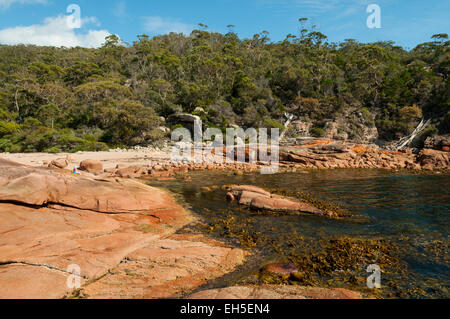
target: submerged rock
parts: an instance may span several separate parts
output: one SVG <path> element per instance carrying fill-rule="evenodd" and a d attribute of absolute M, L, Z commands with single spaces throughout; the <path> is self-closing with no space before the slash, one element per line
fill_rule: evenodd
<path fill-rule="evenodd" d="M 298 269 L 294 264 L 290 263 L 272 263 L 263 267 L 261 271 L 265 273 L 268 273 L 283 276 L 288 276 L 294 273 L 296 273 L 300 271 Z"/>
<path fill-rule="evenodd" d="M 229 192 L 226 194 L 227 201 L 231 202 L 235 201 L 235 198 L 233 194 Z"/>
<path fill-rule="evenodd" d="M 303 202 L 273 194 L 259 187 L 248 185 L 232 185 L 228 187 L 229 194 L 236 198 L 240 205 L 248 206 L 252 209 L 259 210 L 264 210 L 276 212 L 301 213 L 306 213 L 323 215 L 323 212 L 309 203 Z M 230 201 L 231 197 L 227 195 L 227 197 Z"/>

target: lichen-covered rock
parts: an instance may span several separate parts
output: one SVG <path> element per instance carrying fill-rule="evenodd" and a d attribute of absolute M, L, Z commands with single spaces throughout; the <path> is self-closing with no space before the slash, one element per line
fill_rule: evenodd
<path fill-rule="evenodd" d="M 444 151 L 449 152 L 450 150 L 450 137 L 448 136 L 430 136 L 429 138 L 428 136 L 424 143 L 424 147 L 427 149 L 431 149 Z"/>
<path fill-rule="evenodd" d="M 434 169 L 448 169 L 450 166 L 448 160 L 448 152 L 428 150 L 423 150 L 417 155 L 410 150 L 406 150 L 401 152 L 383 150 L 376 146 L 372 145 L 343 144 L 331 141 L 314 140 L 306 144 L 298 146 L 286 146 L 280 148 L 280 162 L 283 164 L 291 164 L 301 168 L 320 168 L 318 169 L 353 168 L 390 169 L 419 169 L 423 168 Z"/>
<path fill-rule="evenodd" d="M 59 205 L 106 213 L 120 213 L 146 211 L 165 206 L 168 197 L 166 193 L 136 182 L 125 180 L 98 180 L 69 175 L 62 175 L 42 170 L 25 168 L 10 168 L 3 176 L 3 185 L 0 189 L 0 200 L 40 206 L 45 205 Z M 148 196 L 150 191 L 156 196 Z"/>

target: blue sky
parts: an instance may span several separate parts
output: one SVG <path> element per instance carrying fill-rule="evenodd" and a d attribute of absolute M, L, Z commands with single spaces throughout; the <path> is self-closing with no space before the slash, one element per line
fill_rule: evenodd
<path fill-rule="evenodd" d="M 413 48 L 418 44 L 429 40 L 432 35 L 438 33 L 450 33 L 450 1 L 444 0 L 304 0 L 200 0 L 196 1 L 166 0 L 155 1 L 151 0 L 78 0 L 0 0 L 0 44 L 30 43 L 42 45 L 97 47 L 107 34 L 118 34 L 124 42 L 132 43 L 138 34 L 156 35 L 172 31 L 189 33 L 200 22 L 209 26 L 210 31 L 227 32 L 227 25 L 235 25 L 234 30 L 242 38 L 252 37 L 256 33 L 266 30 L 270 32 L 270 38 L 274 41 L 283 40 L 288 33 L 298 34 L 299 28 L 298 18 L 307 17 L 320 31 L 328 36 L 330 41 L 341 41 L 348 38 L 353 38 L 361 42 L 370 42 L 382 40 L 392 40 L 406 48 Z M 365 11 L 369 4 L 377 4 L 381 9 L 381 29 L 369 29 L 365 23 L 369 14 Z M 76 3 L 81 9 L 82 27 L 78 29 L 67 28 L 67 6 Z"/>

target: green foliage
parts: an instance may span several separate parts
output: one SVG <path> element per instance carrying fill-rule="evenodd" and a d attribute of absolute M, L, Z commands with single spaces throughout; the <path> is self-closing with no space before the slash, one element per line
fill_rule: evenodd
<path fill-rule="evenodd" d="M 149 144 L 161 138 L 158 117 L 180 112 L 192 113 L 198 107 L 202 107 L 206 113 L 198 114 L 207 125 L 224 129 L 232 124 L 248 127 L 272 127 L 283 128 L 284 112 L 288 112 L 313 123 L 313 135 L 322 136 L 323 123 L 361 111 L 365 124 L 370 125 L 374 120 L 381 138 L 392 140 L 410 133 L 421 117 L 434 118 L 437 134 L 450 133 L 450 60 L 448 35 L 444 33 L 434 35 L 431 40 L 407 51 L 391 42 L 359 43 L 351 39 L 338 43 L 329 43 L 326 36 L 306 26 L 308 20 L 301 18 L 300 33 L 287 36 L 285 40 L 277 43 L 270 42 L 269 33 L 264 31 L 248 39 L 241 39 L 231 30 L 225 34 L 210 32 L 204 24 L 187 36 L 173 33 L 152 38 L 143 34 L 130 46 L 124 46 L 118 37 L 113 35 L 106 38 L 103 46 L 98 49 L 23 46 L 0 46 L 0 151 L 56 151 L 95 150 L 117 145 L 128 146 Z"/>
<path fill-rule="evenodd" d="M 316 127 L 314 127 L 311 129 L 311 133 L 313 137 L 321 137 L 325 136 L 326 133 L 324 129 Z"/>
<path fill-rule="evenodd" d="M 47 153 L 52 153 L 56 154 L 54 153 L 59 153 L 61 152 L 60 148 L 59 148 L 55 146 L 53 147 L 52 147 L 46 150 Z"/>
<path fill-rule="evenodd" d="M 0 138 L 6 135 L 11 135 L 19 132 L 20 130 L 20 125 L 13 123 L 4 122 L 0 121 Z"/>
<path fill-rule="evenodd" d="M 281 123 L 275 120 L 270 118 L 271 117 L 265 116 L 267 117 L 264 117 L 263 127 L 270 128 L 277 128 L 281 131 L 285 129 L 284 125 Z"/>
<path fill-rule="evenodd" d="M 365 119 L 368 119 L 370 115 L 370 110 L 368 108 L 364 107 L 360 109 L 362 110 L 361 111 Z"/>
<path fill-rule="evenodd" d="M 145 142 L 157 139 L 162 137 L 157 129 L 159 123 L 156 115 L 152 109 L 144 106 L 137 101 L 125 100 L 120 102 L 116 108 L 111 124 L 103 136 L 101 140 L 113 145 L 118 145 L 122 144 L 129 145 L 145 144 Z"/>
<path fill-rule="evenodd" d="M 399 115 L 404 118 L 406 119 L 410 118 L 411 119 L 418 119 L 422 118 L 422 110 L 416 105 L 412 105 L 414 106 L 406 106 L 400 109 L 399 111 Z"/>

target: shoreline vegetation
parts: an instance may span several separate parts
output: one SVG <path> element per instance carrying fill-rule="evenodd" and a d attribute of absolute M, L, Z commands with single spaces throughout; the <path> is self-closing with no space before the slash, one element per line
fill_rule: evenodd
<path fill-rule="evenodd" d="M 0 45 L 0 211 L 0 298 L 355 298 L 377 297 L 365 291 L 352 291 L 331 285 L 326 287 L 311 273 L 312 268 L 329 275 L 337 268 L 352 271 L 349 265 L 364 256 L 367 263 L 381 253 L 385 265 L 398 266 L 398 261 L 390 255 L 393 248 L 381 240 L 361 241 L 350 238 L 340 238 L 325 243 L 323 254 L 302 255 L 286 254 L 286 261 L 266 265 L 258 275 L 262 285 L 245 282 L 238 286 L 198 291 L 202 286 L 235 270 L 248 260 L 254 243 L 266 239 L 241 236 L 245 249 L 211 238 L 206 228 L 197 233 L 182 232 L 184 228 L 199 222 L 199 216 L 181 206 L 168 191 L 145 185 L 145 178 L 190 180 L 189 171 L 220 170 L 233 175 L 243 175 L 268 167 L 268 163 L 235 162 L 228 164 L 174 162 L 171 157 L 169 137 L 172 131 L 192 123 L 192 119 L 201 120 L 205 126 L 223 131 L 230 127 L 284 129 L 285 116 L 291 121 L 280 149 L 279 172 L 306 172 L 311 169 L 369 169 L 404 170 L 447 174 L 450 166 L 449 43 L 447 34 L 435 34 L 431 40 L 408 51 L 389 41 L 366 44 L 349 39 L 341 43 L 329 43 L 326 36 L 307 24 L 307 19 L 300 19 L 301 31 L 277 43 L 270 42 L 268 31 L 264 31 L 250 39 L 240 39 L 233 31 L 223 34 L 208 31 L 204 24 L 187 36 L 173 33 L 152 38 L 142 34 L 132 45 L 124 45 L 116 35 L 107 37 L 103 46 L 97 49 Z M 223 198 L 253 209 L 281 213 L 308 213 L 323 218 L 345 218 L 345 212 L 305 194 L 300 198 L 289 197 L 249 185 L 230 185 Z M 73 264 L 82 271 L 75 276 L 82 286 L 75 289 L 67 284 Z M 407 147 L 398 152 L 394 145 L 416 131 L 420 132 Z M 241 227 L 224 218 L 211 227 L 233 227 L 239 232 Z M 330 263 L 316 267 L 324 255 Z M 354 277 L 355 286 L 361 284 L 363 277 Z M 294 248 L 302 248 L 303 242 L 299 240 Z M 337 247 L 346 257 L 334 252 Z"/>
<path fill-rule="evenodd" d="M 195 163 L 192 157 L 180 162 L 172 159 L 172 148 L 168 147 L 162 149 L 152 148 L 118 149 L 107 151 L 48 154 L 49 153 L 0 153 L 2 158 L 37 167 L 46 167 L 72 170 L 77 169 L 103 177 L 112 177 L 133 178 L 144 177 L 167 178 L 179 173 L 198 170 L 230 170 L 237 174 L 252 171 L 256 171 L 271 164 L 267 162 L 257 161 L 249 163 L 249 150 L 248 146 L 241 150 L 246 154 L 245 162 L 235 161 L 231 163 L 226 162 L 226 150 L 223 151 L 223 156 L 213 156 L 209 162 Z M 403 169 L 421 171 L 447 171 L 450 166 L 450 152 L 431 149 L 416 150 L 407 148 L 401 151 L 393 151 L 381 148 L 373 144 L 361 144 L 325 139 L 308 138 L 296 145 L 280 145 L 279 150 L 279 171 L 293 171 L 305 169 L 377 169 L 396 170 Z M 84 168 L 79 164 L 84 161 L 91 161 L 93 166 Z"/>
<path fill-rule="evenodd" d="M 205 126 L 225 131 L 228 127 L 284 129 L 285 115 L 292 116 L 292 123 L 285 135 L 287 140 L 308 136 L 361 143 L 375 143 L 382 147 L 393 145 L 406 138 L 418 128 L 422 128 L 409 145 L 420 149 L 427 145 L 426 139 L 450 135 L 449 84 L 449 41 L 446 33 L 432 35 L 431 41 L 423 43 L 408 51 L 390 41 L 364 44 L 351 39 L 333 44 L 306 19 L 300 19 L 300 34 L 289 34 L 284 41 L 271 42 L 267 30 L 249 39 L 241 39 L 233 31 L 223 34 L 209 31 L 203 24 L 189 35 L 171 34 L 151 38 L 144 34 L 131 44 L 123 44 L 115 34 L 107 37 L 103 46 L 97 49 L 43 47 L 28 45 L 0 46 L 0 151 L 14 153 L 28 152 L 73 153 L 80 151 L 105 151 L 112 148 L 159 145 L 167 141 L 171 131 L 184 125 L 179 119 L 188 116 L 197 116 Z"/>

